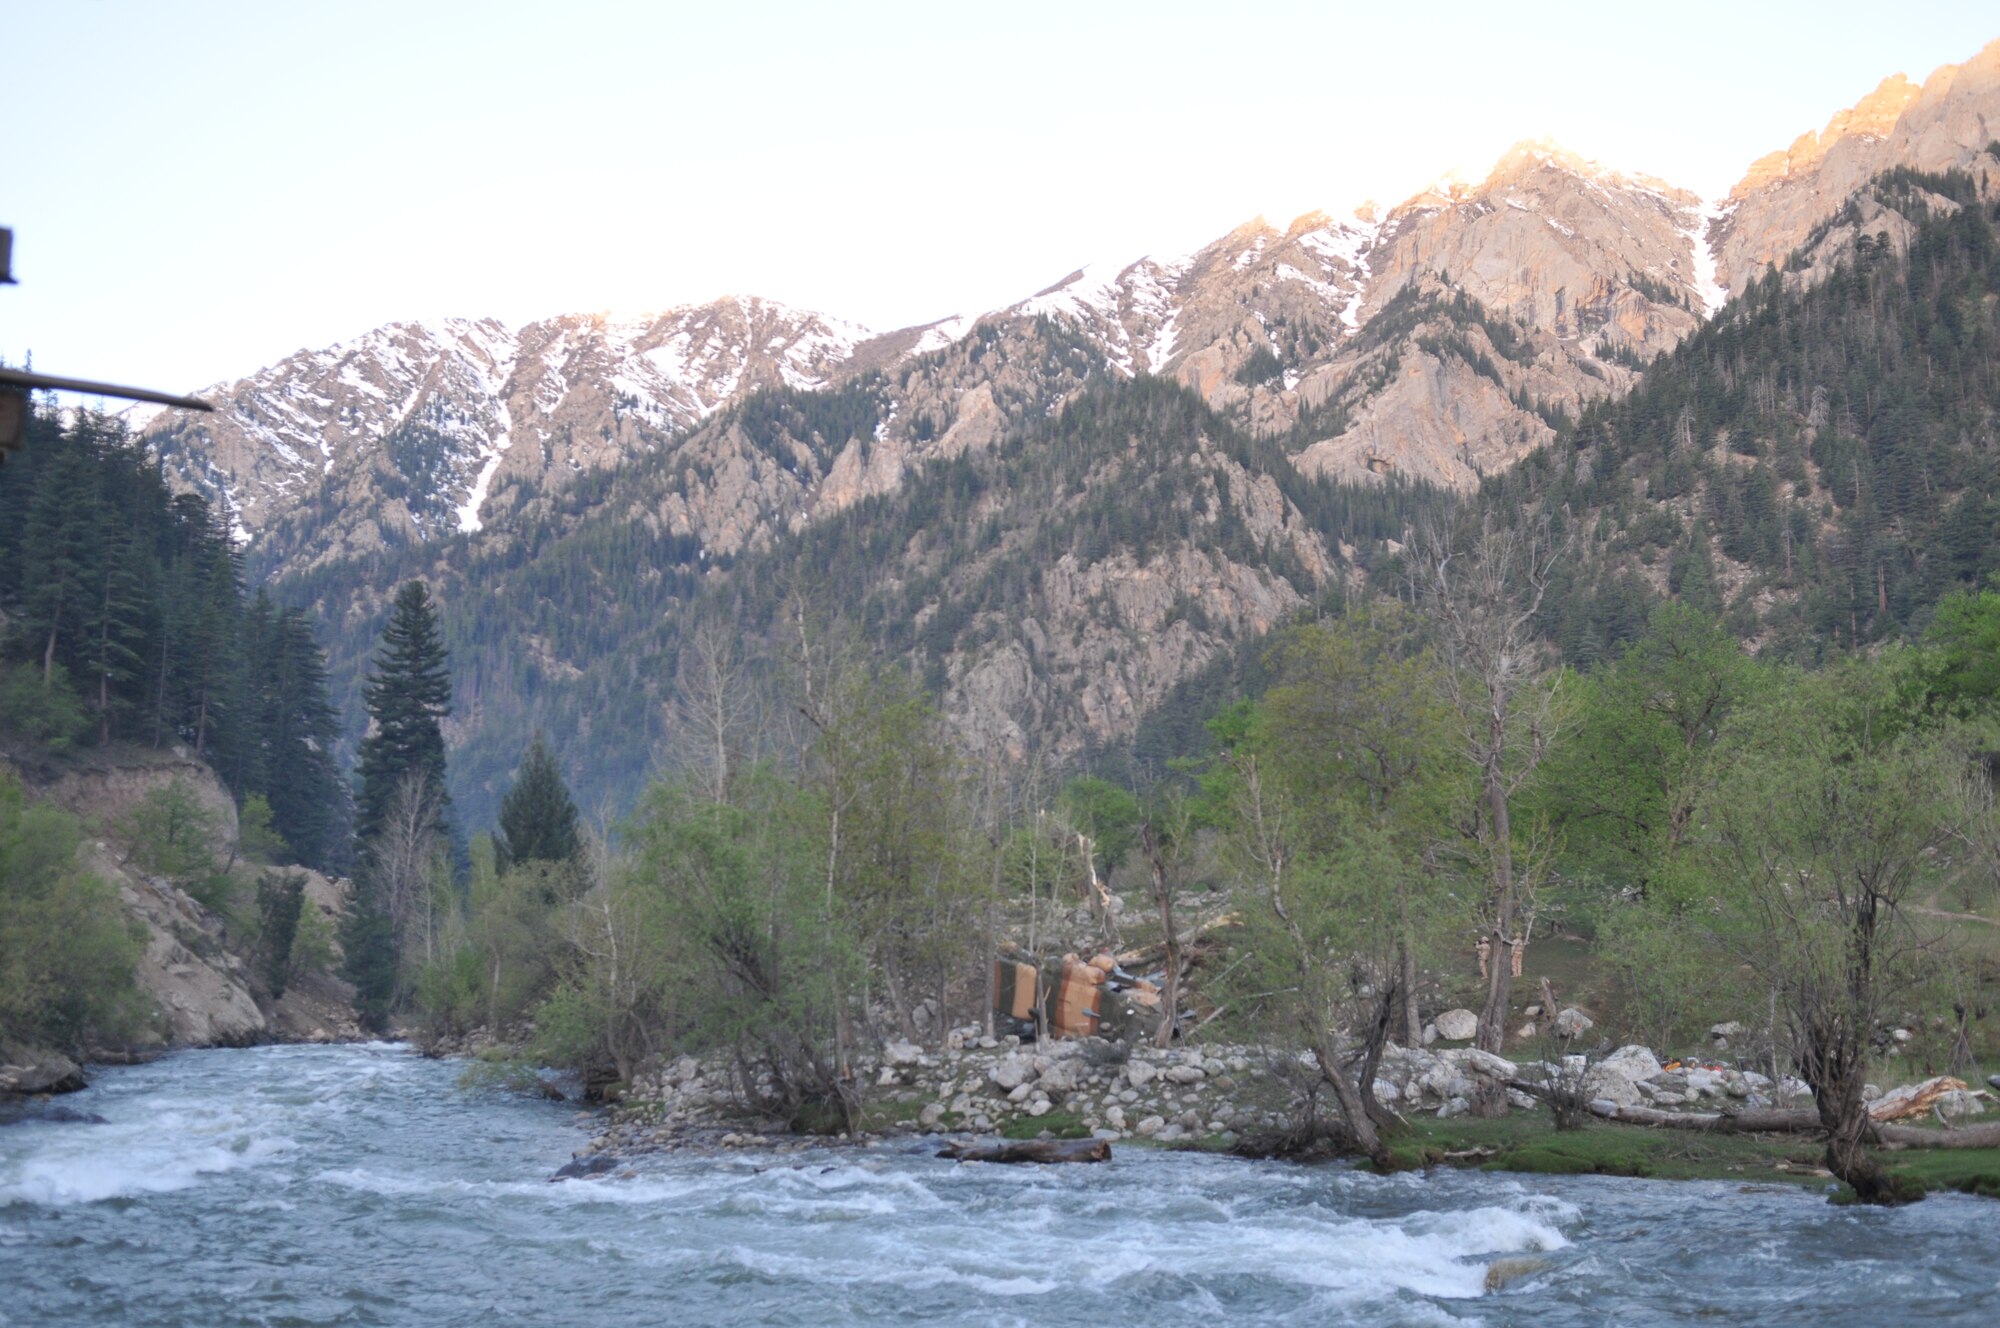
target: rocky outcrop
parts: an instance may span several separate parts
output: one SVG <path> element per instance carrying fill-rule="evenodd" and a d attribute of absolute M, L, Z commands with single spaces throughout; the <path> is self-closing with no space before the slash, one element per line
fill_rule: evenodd
<path fill-rule="evenodd" d="M 1823 221 L 1837 213 L 1879 173 L 1898 166 L 1924 172 L 1969 169 L 1989 200 L 2000 187 L 2000 162 L 1987 153 L 2000 134 L 2000 41 L 1993 42 L 1964 64 L 1940 66 L 1919 87 L 1900 74 L 1891 76 L 1849 110 L 1840 111 L 1818 132 L 1808 131 L 1787 148 L 1758 159 L 1732 191 L 1709 235 L 1715 246 L 1717 277 L 1730 294 L 1739 293 L 1770 266 L 1783 265 Z"/>
<path fill-rule="evenodd" d="M 237 820 L 234 800 L 210 768 L 179 747 L 162 753 L 133 747 L 76 753 L 55 771 L 26 771 L 34 795 L 76 815 L 88 831 L 81 858 L 85 869 L 116 886 L 125 915 L 143 935 L 144 945 L 133 975 L 153 1014 L 152 1031 L 135 1046 L 105 1050 L 142 1051 L 171 1047 L 234 1046 L 273 1040 L 326 1041 L 360 1036 L 347 985 L 325 974 L 309 975 L 275 1002 L 250 964 L 247 941 L 228 922 L 171 881 L 142 871 L 125 839 L 127 824 L 149 794 L 178 784 L 215 826 L 214 856 L 219 867 L 235 863 Z M 346 908 L 348 884 L 293 867 L 304 875 L 306 899 L 333 933 Z M 253 892 L 256 869 L 237 862 L 232 869 L 239 893 Z"/>
<path fill-rule="evenodd" d="M 214 416 L 156 415 L 144 432 L 175 482 L 226 506 L 240 533 L 266 557 L 303 569 L 327 560 L 484 529 L 493 511 L 514 509 L 519 486 L 556 490 L 574 476 L 658 447 L 757 386 L 823 387 L 869 337 L 865 329 L 757 299 L 732 298 L 643 316 L 567 315 L 512 330 L 490 319 L 390 324 L 345 344 L 297 354 L 249 377 L 205 392 L 219 406 Z"/>
<path fill-rule="evenodd" d="M 82 1070 L 66 1056 L 56 1052 L 12 1044 L 0 1044 L 0 1098 L 72 1092 L 85 1087 Z"/>

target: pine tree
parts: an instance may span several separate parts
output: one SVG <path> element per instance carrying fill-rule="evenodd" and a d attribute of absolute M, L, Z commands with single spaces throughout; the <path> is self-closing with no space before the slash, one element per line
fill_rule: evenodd
<path fill-rule="evenodd" d="M 581 852 L 577 810 L 553 756 L 538 730 L 524 757 L 513 785 L 501 802 L 496 848 L 503 866 L 534 861 L 557 863 L 574 861 Z"/>
<path fill-rule="evenodd" d="M 360 781 L 356 830 L 363 843 L 375 837 L 406 774 L 420 772 L 439 789 L 441 813 L 449 804 L 442 796 L 446 757 L 440 722 L 450 713 L 451 686 L 436 606 L 423 582 L 413 580 L 400 587 L 376 658 L 373 676 L 364 684 L 363 695 L 372 728 L 357 753 L 357 773 Z"/>
<path fill-rule="evenodd" d="M 233 787 L 264 794 L 272 810 L 273 826 L 301 863 L 325 869 L 339 869 L 347 860 L 345 833 L 349 797 L 333 754 L 339 731 L 337 714 L 328 699 L 325 661 L 306 616 L 297 608 L 275 609 L 261 591 L 245 615 L 243 658 L 253 682 L 247 699 L 253 730 L 243 749 L 242 776 Z"/>
<path fill-rule="evenodd" d="M 437 611 L 423 582 L 412 580 L 400 587 L 371 676 L 362 689 L 372 728 L 358 750 L 357 769 L 360 780 L 356 828 L 363 856 L 354 905 L 343 938 L 347 976 L 357 989 L 357 1006 L 377 1028 L 408 988 L 401 982 L 403 943 L 427 897 L 412 887 L 411 872 L 398 869 L 411 854 L 396 851 L 442 833 L 448 802 L 444 781 L 445 751 L 440 722 L 450 711 L 451 685 Z M 425 825 L 395 824 L 398 808 L 421 807 Z"/>

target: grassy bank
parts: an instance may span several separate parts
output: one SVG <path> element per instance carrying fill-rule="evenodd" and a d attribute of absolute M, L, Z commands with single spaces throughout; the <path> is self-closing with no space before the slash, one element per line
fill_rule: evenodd
<path fill-rule="evenodd" d="M 1501 1119 L 1421 1119 L 1388 1141 L 1398 1164 L 1411 1168 L 1446 1165 L 1500 1172 L 1617 1176 L 1652 1179 L 1791 1183 L 1821 1190 L 1831 1181 L 1822 1164 L 1822 1144 L 1804 1135 L 1717 1134 L 1595 1122 L 1578 1130 L 1555 1132 L 1544 1117 L 1517 1114 Z M 1889 1170 L 1934 1192 L 1954 1191 L 2000 1198 L 2000 1149 L 1903 1149 L 1883 1149 L 1882 1160 Z"/>

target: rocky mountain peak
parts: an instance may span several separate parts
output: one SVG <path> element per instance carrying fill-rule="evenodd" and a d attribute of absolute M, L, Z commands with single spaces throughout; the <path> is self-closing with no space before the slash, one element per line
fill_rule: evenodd
<path fill-rule="evenodd" d="M 1737 199 L 1777 182 L 1810 172 L 1818 166 L 1835 144 L 1850 136 L 1885 139 L 1910 103 L 1916 99 L 1922 89 L 1899 72 L 1887 78 L 1852 107 L 1834 113 L 1823 130 L 1803 132 L 1789 147 L 1772 152 L 1752 163 L 1729 197 Z"/>
<path fill-rule="evenodd" d="M 1709 232 L 1716 249 L 1718 278 L 1730 293 L 1739 293 L 1769 266 L 1783 264 L 1826 218 L 1836 213 L 1880 172 L 1899 166 L 1925 172 L 1969 169 L 1990 198 L 1994 191 L 1988 146 L 2000 137 L 2000 39 L 1963 64 L 1941 66 L 1918 87 L 1899 74 L 1885 80 L 1853 106 L 1832 116 L 1824 130 L 1804 134 L 1788 148 L 1757 159 L 1729 195 L 1726 212 Z"/>

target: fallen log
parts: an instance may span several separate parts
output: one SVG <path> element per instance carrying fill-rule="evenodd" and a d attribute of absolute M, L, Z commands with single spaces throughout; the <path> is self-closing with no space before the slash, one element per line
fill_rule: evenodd
<path fill-rule="evenodd" d="M 1734 1112 L 1708 1113 L 1680 1113 L 1635 1106 L 1622 1106 L 1602 1098 L 1589 1103 L 1590 1113 L 1604 1120 L 1654 1127 L 1723 1133 L 1815 1133 L 1824 1128 L 1816 1111 L 1808 1109 L 1750 1109 Z M 1925 1148 L 2000 1148 L 2000 1122 L 1938 1130 L 1876 1122 L 1873 1133 L 1882 1143 Z M 1547 1085 L 1512 1078 L 1507 1086 L 1541 1097 L 1549 1095 Z"/>
<path fill-rule="evenodd" d="M 1104 1139 L 1048 1140 L 1016 1141 L 987 1144 L 949 1144 L 936 1155 L 961 1162 L 1034 1163 L 1040 1164 L 1105 1162 L 1111 1159 L 1110 1142 Z"/>
<path fill-rule="evenodd" d="M 1653 1127 L 1729 1133 L 1795 1133 L 1810 1132 L 1822 1128 L 1817 1112 L 1810 1110 L 1748 1109 L 1732 1112 L 1671 1112 L 1647 1107 L 1622 1105 L 1600 1097 L 1589 1102 L 1587 1108 L 1591 1114 L 1605 1120 Z M 1551 1089 L 1545 1084 L 1513 1078 L 1506 1081 L 1506 1086 L 1542 1098 L 1549 1097 Z"/>
<path fill-rule="evenodd" d="M 1959 1126 L 1945 1131 L 1891 1124 L 1877 1124 L 1876 1133 L 1883 1142 L 1908 1147 L 1951 1148 L 2000 1148 L 2000 1122 L 1971 1126 Z"/>

